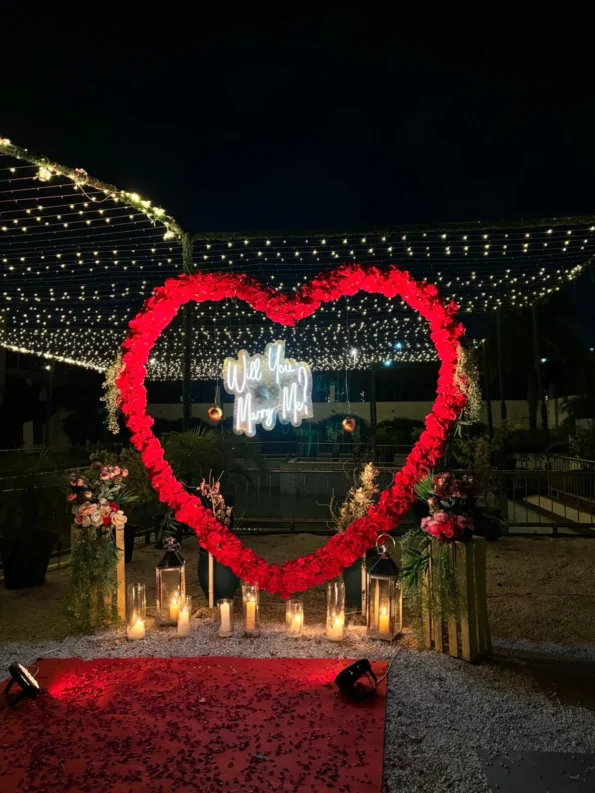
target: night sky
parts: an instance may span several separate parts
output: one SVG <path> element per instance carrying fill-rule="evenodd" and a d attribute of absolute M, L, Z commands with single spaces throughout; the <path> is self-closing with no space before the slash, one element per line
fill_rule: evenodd
<path fill-rule="evenodd" d="M 497 20 L 478 5 L 472 17 L 433 17 L 428 8 L 417 18 L 363 4 L 358 16 L 336 3 L 310 13 L 295 6 L 274 17 L 223 3 L 219 12 L 187 11 L 170 2 L 153 14 L 146 5 L 127 15 L 107 5 L 67 17 L 57 4 L 47 8 L 47 18 L 3 8 L 1 133 L 16 142 L 159 202 L 188 230 L 326 229 L 372 225 L 589 214 L 594 211 L 595 157 L 590 51 L 580 20 L 509 17 L 499 6 Z"/>

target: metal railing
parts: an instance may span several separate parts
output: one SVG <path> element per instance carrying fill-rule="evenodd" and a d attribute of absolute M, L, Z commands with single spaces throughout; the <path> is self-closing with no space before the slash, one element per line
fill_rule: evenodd
<path fill-rule="evenodd" d="M 250 470 L 250 478 L 242 480 L 223 477 L 222 489 L 228 503 L 233 506 L 237 521 L 236 529 L 241 532 L 333 534 L 331 505 L 338 508 L 353 482 L 354 463 L 347 460 L 343 465 L 317 465 L 297 461 L 269 470 Z M 483 488 L 487 483 L 490 505 L 498 509 L 511 534 L 557 534 L 595 536 L 595 470 L 561 470 L 542 469 L 480 472 L 469 472 Z M 40 521 L 58 534 L 57 551 L 63 555 L 69 553 L 72 516 L 62 487 L 44 487 L 41 474 L 39 486 L 34 492 L 39 495 Z M 133 505 L 127 510 L 130 522 L 138 525 L 138 534 L 148 542 L 155 532 L 154 514 L 165 507 L 138 508 Z M 0 485 L 0 534 L 3 526 L 16 518 L 14 507 L 18 504 L 18 493 L 10 491 L 7 479 L 2 479 Z M 378 484 L 381 491 L 389 486 L 398 466 L 380 466 Z M 410 510 L 403 518 L 398 528 L 399 534 L 418 524 L 415 512 Z"/>

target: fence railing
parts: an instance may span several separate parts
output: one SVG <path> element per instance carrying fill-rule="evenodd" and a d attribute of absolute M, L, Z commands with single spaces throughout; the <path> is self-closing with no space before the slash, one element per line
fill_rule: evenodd
<path fill-rule="evenodd" d="M 312 533 L 331 534 L 333 530 L 332 508 L 338 508 L 353 482 L 354 464 L 347 462 L 341 466 L 305 464 L 286 464 L 270 470 L 250 470 L 248 479 L 223 477 L 222 488 L 228 503 L 233 506 L 237 522 L 236 529 L 243 532 L 296 533 Z M 509 533 L 582 534 L 595 537 L 595 470 L 551 470 L 540 469 L 501 471 L 492 470 L 488 475 L 488 499 L 507 523 Z M 37 498 L 40 524 L 57 532 L 59 552 L 67 554 L 70 544 L 71 512 L 62 487 L 44 487 L 43 478 L 40 474 L 38 488 L 27 492 L 27 498 Z M 0 480 L 0 536 L 4 525 L 18 521 L 18 513 L 23 493 L 10 488 L 9 480 Z M 155 514 L 166 509 L 162 506 L 139 507 L 132 505 L 127 510 L 130 522 L 137 525 L 139 535 L 156 529 Z M 380 465 L 378 485 L 381 491 L 389 486 L 398 467 Z M 418 523 L 415 513 L 411 510 L 403 518 L 397 531 L 402 533 Z M 481 484 L 485 484 L 486 473 L 467 472 Z"/>

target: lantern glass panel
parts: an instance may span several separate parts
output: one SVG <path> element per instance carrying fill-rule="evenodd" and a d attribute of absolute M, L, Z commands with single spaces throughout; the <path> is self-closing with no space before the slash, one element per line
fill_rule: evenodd
<path fill-rule="evenodd" d="M 177 625 L 180 609 L 185 601 L 185 563 L 183 559 L 171 545 L 165 555 L 156 568 L 156 593 L 157 621 L 159 625 Z"/>
<path fill-rule="evenodd" d="M 367 627 L 367 635 L 371 638 L 392 641 L 402 630 L 402 601 L 399 583 L 395 576 L 369 574 L 368 579 Z"/>

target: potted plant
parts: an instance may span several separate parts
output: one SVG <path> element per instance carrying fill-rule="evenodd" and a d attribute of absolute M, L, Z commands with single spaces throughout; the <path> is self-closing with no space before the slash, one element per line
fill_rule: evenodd
<path fill-rule="evenodd" d="M 41 454 L 15 452 L 16 457 L 11 461 L 9 470 L 1 482 L 2 528 L 1 550 L 4 574 L 4 584 L 7 589 L 14 589 L 38 586 L 44 583 L 52 550 L 58 535 L 51 526 L 52 521 L 53 501 L 57 487 L 62 483 L 63 475 L 56 471 L 57 457 L 44 450 Z"/>

